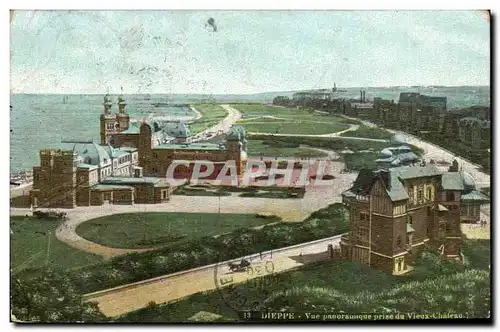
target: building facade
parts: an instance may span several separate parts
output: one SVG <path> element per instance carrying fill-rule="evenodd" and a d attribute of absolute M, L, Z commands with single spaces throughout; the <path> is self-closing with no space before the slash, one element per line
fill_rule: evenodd
<path fill-rule="evenodd" d="M 40 165 L 33 167 L 33 188 L 29 194 L 32 207 L 47 207 L 70 208 L 77 206 L 99 205 L 106 204 L 160 203 L 168 201 L 172 191 L 168 183 L 167 177 L 178 179 L 189 179 L 196 170 L 195 165 L 197 161 L 211 161 L 214 165 L 214 171 L 205 179 L 215 179 L 223 169 L 227 175 L 242 175 L 247 158 L 246 151 L 246 132 L 242 126 L 233 126 L 226 137 L 226 141 L 218 144 L 208 143 L 189 143 L 190 132 L 186 125 L 180 122 L 144 121 L 139 125 L 130 122 L 130 117 L 125 111 L 125 100 L 122 94 L 118 99 L 119 111 L 116 115 L 111 113 L 112 103 L 110 98 L 107 94 L 104 98 L 104 110 L 100 117 L 100 144 L 89 142 L 72 142 L 73 146 L 60 149 L 41 149 L 40 154 Z M 183 161 L 173 169 L 172 175 L 167 173 L 171 164 Z M 206 171 L 201 167 L 200 172 Z"/>
<path fill-rule="evenodd" d="M 449 172 L 443 173 L 435 165 L 407 166 L 376 170 L 361 170 L 351 189 L 343 193 L 343 202 L 350 212 L 351 231 L 341 239 L 341 254 L 343 258 L 370 265 L 392 274 L 402 274 L 411 270 L 411 264 L 421 250 L 426 249 L 438 251 L 443 259 L 451 259 L 462 260 L 461 251 L 462 235 L 460 225 L 461 221 L 478 218 L 479 210 L 475 209 L 488 201 L 488 197 L 477 191 L 471 181 L 472 177 L 452 167 Z M 474 211 L 469 215 L 464 211 L 470 211 Z"/>

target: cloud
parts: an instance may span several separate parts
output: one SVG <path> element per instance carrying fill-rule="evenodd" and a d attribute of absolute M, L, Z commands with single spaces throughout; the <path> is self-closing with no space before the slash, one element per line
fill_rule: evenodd
<path fill-rule="evenodd" d="M 122 85 L 129 92 L 239 93 L 332 86 L 334 81 L 340 86 L 427 84 L 455 85 L 464 84 L 489 84 L 489 26 L 480 15 L 470 12 L 357 12 L 301 11 L 217 12 L 191 11 L 174 12 L 162 11 L 40 11 L 32 18 L 28 12 L 18 12 L 12 21 L 11 50 L 11 79 L 13 89 L 26 92 L 99 93 L 106 89 L 116 93 Z M 218 32 L 214 33 L 206 29 L 205 24 L 210 16 L 217 23 Z"/>

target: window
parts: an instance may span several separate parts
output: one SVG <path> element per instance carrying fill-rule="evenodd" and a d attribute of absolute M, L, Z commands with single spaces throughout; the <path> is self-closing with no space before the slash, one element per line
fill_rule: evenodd
<path fill-rule="evenodd" d="M 367 221 L 369 220 L 369 216 L 368 214 L 364 212 L 360 212 L 360 213 L 359 217 L 360 221 Z"/>
<path fill-rule="evenodd" d="M 428 200 L 432 200 L 432 188 L 428 187 L 427 190 L 427 198 Z"/>
<path fill-rule="evenodd" d="M 157 159 L 158 158 L 158 154 L 155 152 L 153 152 L 153 158 Z"/>
<path fill-rule="evenodd" d="M 423 200 L 423 189 L 421 188 L 419 188 L 417 192 L 417 199 L 418 203 L 422 202 Z"/>
<path fill-rule="evenodd" d="M 409 186 L 408 189 L 408 193 L 410 204 L 414 204 L 414 188 L 413 186 Z"/>
<path fill-rule="evenodd" d="M 408 216 L 408 221 L 410 225 L 412 224 L 413 220 L 412 216 Z"/>
<path fill-rule="evenodd" d="M 366 228 L 361 228 L 361 227 L 357 229 L 357 232 L 358 240 L 363 243 L 368 243 L 369 239 L 369 230 Z"/>
<path fill-rule="evenodd" d="M 449 201 L 454 201 L 454 193 L 449 191 L 447 192 L 446 193 L 446 200 Z"/>
<path fill-rule="evenodd" d="M 401 236 L 398 236 L 396 240 L 396 244 L 398 248 L 400 248 L 402 243 Z"/>

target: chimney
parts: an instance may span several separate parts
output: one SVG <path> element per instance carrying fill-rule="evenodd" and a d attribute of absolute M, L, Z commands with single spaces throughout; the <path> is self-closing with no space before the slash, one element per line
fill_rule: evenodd
<path fill-rule="evenodd" d="M 360 102 L 363 102 L 363 92 L 364 91 L 360 90 Z"/>

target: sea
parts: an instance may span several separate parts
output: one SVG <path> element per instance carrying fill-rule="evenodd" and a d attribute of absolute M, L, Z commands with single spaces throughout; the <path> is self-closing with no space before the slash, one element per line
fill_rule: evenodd
<path fill-rule="evenodd" d="M 94 94 L 72 94 L 68 95 L 58 94 L 11 94 L 10 103 L 10 158 L 10 174 L 31 170 L 33 166 L 39 164 L 39 150 L 45 148 L 55 148 L 68 147 L 67 143 L 62 145 L 63 140 L 78 140 L 99 142 L 99 117 L 103 110 L 103 101 L 104 95 Z M 126 109 L 133 119 L 140 119 L 150 116 L 189 118 L 194 116 L 192 110 L 186 105 L 198 102 L 207 101 L 228 103 L 233 102 L 254 102 L 271 103 L 274 97 L 281 95 L 291 97 L 294 91 L 280 91 L 263 93 L 242 95 L 163 94 L 134 94 L 124 95 L 127 103 Z M 448 109 L 479 105 L 484 106 L 490 106 L 490 88 L 483 86 L 449 87 L 434 87 L 345 88 L 339 95 L 346 98 L 358 98 L 360 89 L 366 90 L 366 98 L 370 100 L 376 97 L 397 101 L 401 92 L 419 92 L 426 95 L 447 97 Z M 111 95 L 112 100 L 116 101 L 118 96 Z M 117 112 L 116 103 L 111 110 Z"/>

